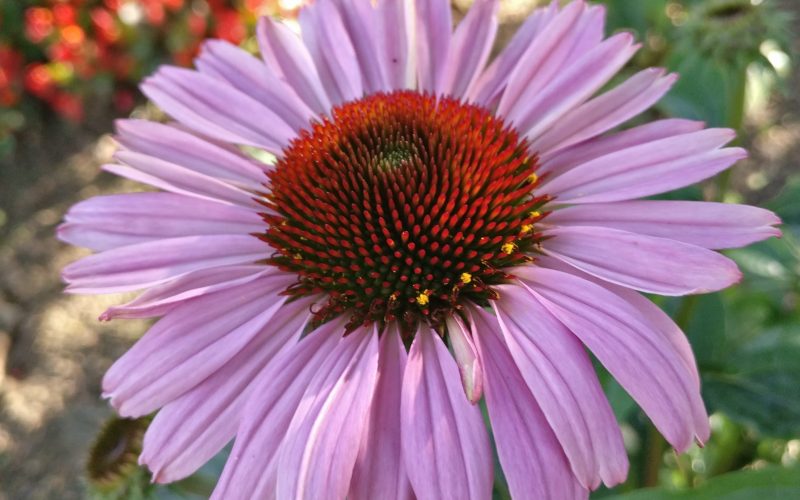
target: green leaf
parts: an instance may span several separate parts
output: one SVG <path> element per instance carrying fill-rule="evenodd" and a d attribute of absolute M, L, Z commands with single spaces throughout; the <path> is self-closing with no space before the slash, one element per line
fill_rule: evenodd
<path fill-rule="evenodd" d="M 726 329 L 725 306 L 720 294 L 710 294 L 700 296 L 683 298 L 684 301 L 692 301 L 685 315 L 688 321 L 681 318 L 674 318 L 681 323 L 686 321 L 684 330 L 688 337 L 700 369 L 717 366 L 723 356 L 722 350 L 726 343 Z"/>
<path fill-rule="evenodd" d="M 800 468 L 769 467 L 761 470 L 751 470 L 735 472 L 716 477 L 693 489 L 679 492 L 666 490 L 662 488 L 645 489 L 626 494 L 606 498 L 610 500 L 670 500 L 681 499 L 704 500 L 764 500 L 800 498 Z"/>
<path fill-rule="evenodd" d="M 704 394 L 711 409 L 721 410 L 733 418 L 756 427 L 763 433 L 772 436 L 792 436 L 800 433 L 800 340 L 800 324 L 792 324 L 769 330 L 756 336 L 729 355 L 723 370 L 703 372 Z"/>
<path fill-rule="evenodd" d="M 800 224 L 800 203 L 797 201 L 800 200 L 800 176 L 796 176 L 790 178 L 778 196 L 766 204 L 766 208 L 771 209 L 781 217 L 784 223 L 791 224 Z"/>
<path fill-rule="evenodd" d="M 730 104 L 737 90 L 741 84 L 740 79 L 744 77 L 743 73 L 720 62 L 700 57 L 696 54 L 676 51 L 667 63 L 668 67 L 678 72 L 681 77 L 667 96 L 658 104 L 669 116 L 678 116 L 705 121 L 708 126 L 721 126 L 732 125 Z"/>

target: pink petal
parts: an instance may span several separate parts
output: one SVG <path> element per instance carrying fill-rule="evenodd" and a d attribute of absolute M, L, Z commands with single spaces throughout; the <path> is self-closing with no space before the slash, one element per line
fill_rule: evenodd
<path fill-rule="evenodd" d="M 264 166 L 246 157 L 234 149 L 198 136 L 177 127 L 150 121 L 129 119 L 116 121 L 116 127 L 118 134 L 116 139 L 124 148 L 169 162 L 224 181 L 249 188 L 259 188 L 266 179 Z"/>
<path fill-rule="evenodd" d="M 615 285 L 585 273 L 569 265 L 550 257 L 544 256 L 537 261 L 537 265 L 575 275 L 603 287 L 622 298 L 639 311 L 639 319 L 647 324 L 649 328 L 661 334 L 669 342 L 679 354 L 684 362 L 685 368 L 691 375 L 699 390 L 700 384 L 700 379 L 693 352 L 686 336 L 667 314 L 648 299 L 636 291 L 620 286 Z"/>
<path fill-rule="evenodd" d="M 460 386 L 457 367 L 441 339 L 427 327 L 422 327 L 418 331 L 411 347 L 403 381 L 401 405 L 403 458 L 415 495 L 421 500 L 435 500 L 449 498 L 482 500 L 491 497 L 493 469 L 491 450 L 488 437 L 479 408 L 467 401 Z"/>
<path fill-rule="evenodd" d="M 58 237 L 66 242 L 99 251 L 166 238 L 197 235 L 224 234 L 246 234 L 265 230 L 265 224 L 256 212 L 231 205 L 168 193 L 157 193 L 147 192 L 94 197 L 73 206 L 65 216 L 65 223 L 58 227 Z"/>
<path fill-rule="evenodd" d="M 527 89 L 538 92 L 542 90 L 557 74 L 560 69 L 564 66 L 565 58 L 570 51 L 575 38 L 579 35 L 576 27 L 585 8 L 585 4 L 582 0 L 569 4 L 551 20 L 525 48 L 525 50 L 514 63 L 503 93 L 498 105 L 497 114 L 501 116 L 512 116 L 513 111 L 522 105 L 522 98 Z"/>
<path fill-rule="evenodd" d="M 628 461 L 619 427 L 590 361 L 578 339 L 523 288 L 510 285 L 496 287 L 501 296 L 499 301 L 493 302 L 500 330 L 521 374 L 562 446 L 575 475 L 584 488 L 596 489 L 601 481 L 610 486 L 623 482 L 628 473 Z"/>
<path fill-rule="evenodd" d="M 564 64 L 569 64 L 602 42 L 605 36 L 605 25 L 606 9 L 604 5 L 595 5 L 587 4 L 587 5 L 576 28 L 577 36 L 573 43 L 569 54 L 565 57 Z"/>
<path fill-rule="evenodd" d="M 165 483 L 176 481 L 193 473 L 223 448 L 234 436 L 254 379 L 281 351 L 296 344 L 310 316 L 308 309 L 312 300 L 305 298 L 284 305 L 250 343 L 228 362 L 196 387 L 168 404 L 159 411 L 146 433 L 140 463 L 147 465 L 152 472 L 154 481 Z"/>
<path fill-rule="evenodd" d="M 415 2 L 416 16 L 415 32 L 416 38 L 416 57 L 418 84 L 418 89 L 425 92 L 440 93 L 445 85 L 444 72 L 447 64 L 451 41 L 452 31 L 452 18 L 450 2 L 446 0 L 419 0 Z"/>
<path fill-rule="evenodd" d="M 639 114 L 651 106 L 667 93 L 677 79 L 677 74 L 664 75 L 663 69 L 651 68 L 638 73 L 613 89 L 595 98 L 565 114 L 553 127 L 532 143 L 531 149 L 540 153 L 557 151 L 599 135 Z"/>
<path fill-rule="evenodd" d="M 153 241 L 117 248 L 83 258 L 65 267 L 61 275 L 68 284 L 67 291 L 71 293 L 111 293 L 141 289 L 175 278 L 191 271 L 231 265 L 251 263 L 264 258 L 269 252 L 269 247 L 258 239 L 248 235 L 211 235 L 207 236 L 189 236 Z"/>
<path fill-rule="evenodd" d="M 509 43 L 480 76 L 474 87 L 469 93 L 469 100 L 490 108 L 495 107 L 496 102 L 501 94 L 505 89 L 514 70 L 518 65 L 523 55 L 532 45 L 534 41 L 557 13 L 557 3 L 552 2 L 549 8 L 537 9 L 527 17 L 522 26 L 517 30 Z"/>
<path fill-rule="evenodd" d="M 376 327 L 364 327 L 354 331 L 340 341 L 312 380 L 291 422 L 282 447 L 278 464 L 277 498 L 345 498 L 349 489 L 350 482 L 359 451 L 360 443 L 370 411 L 377 377 L 378 357 L 378 332 Z"/>
<path fill-rule="evenodd" d="M 704 248 L 673 240 L 600 227 L 566 226 L 547 230 L 544 234 L 554 237 L 545 243 L 546 253 L 590 274 L 611 282 L 641 291 L 663 295 L 681 295 L 717 291 L 741 280 L 741 274 L 733 261 L 718 253 Z"/>
<path fill-rule="evenodd" d="M 295 135 L 294 130 L 276 113 L 251 97 L 225 82 L 198 72 L 181 68 L 163 66 L 141 86 L 142 91 L 161 108 L 171 116 L 186 126 L 201 133 L 220 140 L 263 148 L 274 153 L 279 153 Z"/>
<path fill-rule="evenodd" d="M 413 58 L 409 57 L 410 50 L 410 30 L 408 24 L 413 21 L 413 14 L 408 13 L 406 9 L 409 3 L 404 0 L 381 0 L 377 2 L 378 20 L 378 32 L 382 34 L 381 43 L 382 59 L 386 61 L 386 73 L 389 89 L 416 88 L 416 69 Z"/>
<path fill-rule="evenodd" d="M 201 53 L 195 61 L 195 65 L 199 71 L 225 81 L 247 95 L 254 98 L 271 110 L 296 131 L 307 128 L 311 120 L 316 118 L 315 114 L 288 84 L 269 71 L 263 62 L 245 51 L 226 41 L 220 40 L 209 40 L 204 43 Z"/>
<path fill-rule="evenodd" d="M 280 353 L 262 370 L 253 383 L 242 417 L 233 449 L 211 498 L 215 500 L 228 500 L 276 499 L 277 465 L 280 448 L 296 410 L 311 380 L 319 372 L 321 365 L 338 343 L 344 330 L 344 321 L 334 320 L 323 325 L 304 337 L 299 343 Z"/>
<path fill-rule="evenodd" d="M 667 440 L 679 451 L 685 451 L 690 446 L 694 437 L 703 443 L 710 433 L 707 414 L 696 383 L 678 351 L 664 336 L 641 319 L 641 312 L 622 298 L 595 284 L 566 273 L 532 266 L 527 266 L 513 270 L 538 300 L 582 341 L 643 409 Z"/>
<path fill-rule="evenodd" d="M 529 390 L 499 334 L 496 320 L 480 309 L 473 316 L 477 322 L 476 327 L 480 332 L 476 337 L 478 351 L 486 372 L 485 388 L 486 402 L 499 459 L 513 498 L 573 499 L 588 498 L 588 491 L 580 486 L 573 474 L 563 450 L 535 399 Z"/>
<path fill-rule="evenodd" d="M 382 36 L 378 31 L 380 27 L 380 20 L 378 10 L 373 7 L 371 3 L 355 0 L 335 0 L 335 4 L 354 48 L 358 64 L 362 72 L 363 86 L 366 94 L 391 90 L 388 81 L 389 63 L 382 48 L 380 41 Z"/>
<path fill-rule="evenodd" d="M 354 100 L 363 96 L 361 72 L 356 54 L 339 12 L 330 0 L 317 0 L 314 4 L 302 9 L 298 18 L 301 28 L 302 38 L 315 64 L 322 83 L 331 101 L 335 105 Z"/>
<path fill-rule="evenodd" d="M 276 268 L 267 268 L 263 265 L 239 265 L 195 270 L 168 282 L 149 288 L 133 300 L 125 304 L 111 307 L 100 316 L 101 320 L 105 321 L 117 318 L 145 318 L 162 316 L 189 299 L 212 293 L 249 282 L 265 274 L 279 272 Z"/>
<path fill-rule="evenodd" d="M 740 148 L 719 148 L 734 137 L 733 131 L 726 129 L 709 129 L 701 131 L 672 137 L 631 147 L 587 162 L 545 182 L 541 188 L 557 197 L 559 203 L 589 203 L 621 201 L 661 193 L 695 183 L 714 175 L 746 156 L 746 152 Z"/>
<path fill-rule="evenodd" d="M 582 103 L 607 83 L 632 56 L 639 47 L 633 45 L 633 37 L 626 33 L 621 33 L 606 40 L 586 53 L 572 64 L 567 66 L 540 91 L 535 93 L 528 87 L 521 97 L 521 104 L 508 115 L 508 119 L 517 125 L 518 129 L 525 132 L 527 138 L 534 140 L 551 127 L 566 113 Z"/>
<path fill-rule="evenodd" d="M 248 345 L 281 308 L 287 298 L 278 295 L 292 281 L 268 274 L 253 281 L 185 302 L 158 322 L 127 352 L 113 364 L 103 379 L 103 396 L 111 399 L 111 403 L 121 415 L 134 417 L 147 414 L 192 389 L 221 367 Z"/>
<path fill-rule="evenodd" d="M 356 500 L 380 499 L 395 500 L 412 499 L 413 495 L 401 456 L 401 440 L 400 397 L 407 356 L 397 324 L 390 324 L 381 337 L 378 367 L 378 378 L 372 406 L 353 474 L 349 498 Z"/>
<path fill-rule="evenodd" d="M 471 403 L 475 404 L 481 399 L 483 392 L 483 371 L 478 357 L 473 339 L 476 333 L 465 325 L 459 317 L 453 315 L 448 317 L 446 323 L 451 346 L 460 374 L 466 397 Z"/>
<path fill-rule="evenodd" d="M 286 81 L 297 94 L 316 114 L 324 114 L 329 112 L 331 105 L 310 54 L 298 36 L 282 23 L 265 16 L 259 19 L 257 26 L 257 38 L 261 54 L 270 70 L 280 79 Z"/>
<path fill-rule="evenodd" d="M 446 68 L 442 77 L 445 82 L 441 92 L 458 98 L 466 95 L 486 63 L 496 35 L 498 25 L 497 12 L 499 4 L 497 0 L 478 0 L 473 5 L 458 26 L 453 36 L 449 51 Z"/>
<path fill-rule="evenodd" d="M 780 223 L 780 219 L 770 211 L 751 206 L 708 202 L 638 200 L 625 202 L 578 205 L 555 211 L 548 217 L 546 222 L 555 226 L 600 226 L 675 240 L 711 249 L 719 249 L 740 247 L 780 234 L 780 230 L 772 226 Z"/>
<path fill-rule="evenodd" d="M 78 260 L 64 268 L 61 275 L 69 285 L 66 290 L 71 293 L 110 293 L 140 289 L 170 280 L 183 274 L 200 269 L 256 262 L 266 257 L 271 250 L 265 243 L 250 235 L 201 235 L 157 240 L 113 249 Z"/>
<path fill-rule="evenodd" d="M 220 201 L 245 207 L 256 208 L 260 206 L 252 193 L 236 187 L 221 180 L 157 158 L 130 151 L 121 150 L 115 154 L 115 158 L 128 165 L 103 165 L 104 169 L 117 175 L 175 193 L 215 201 Z"/>
<path fill-rule="evenodd" d="M 542 153 L 540 173 L 550 173 L 554 177 L 577 166 L 587 162 L 624 149 L 673 136 L 699 131 L 705 125 L 701 122 L 679 119 L 666 119 L 656 121 L 620 132 L 606 136 L 595 138 L 557 152 Z"/>

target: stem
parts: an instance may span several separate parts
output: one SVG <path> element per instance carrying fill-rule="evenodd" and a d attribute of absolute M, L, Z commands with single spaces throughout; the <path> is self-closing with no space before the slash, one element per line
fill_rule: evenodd
<path fill-rule="evenodd" d="M 728 117 L 728 126 L 740 133 L 744 125 L 746 99 L 747 77 L 747 65 L 738 72 L 738 77 L 734 83 L 734 87 L 729 105 L 730 113 Z M 729 187 L 731 175 L 731 169 L 727 169 L 717 177 L 717 192 L 716 197 L 718 201 L 723 201 Z M 739 142 L 738 138 L 734 143 L 735 144 Z"/>
<path fill-rule="evenodd" d="M 644 457 L 645 461 L 643 473 L 643 487 L 653 487 L 659 485 L 659 474 L 663 460 L 663 456 L 666 446 L 666 442 L 654 425 L 651 422 L 648 427 L 647 436 L 647 447 Z"/>

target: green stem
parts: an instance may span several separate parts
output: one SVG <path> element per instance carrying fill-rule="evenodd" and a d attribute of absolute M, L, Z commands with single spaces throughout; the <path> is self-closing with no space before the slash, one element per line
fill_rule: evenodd
<path fill-rule="evenodd" d="M 728 117 L 728 125 L 740 134 L 744 125 L 746 101 L 747 75 L 747 68 L 746 66 L 739 71 L 738 77 L 734 83 L 735 87 L 731 95 L 731 100 L 729 104 L 730 113 Z M 717 193 L 716 197 L 718 201 L 723 201 L 729 187 L 731 175 L 731 169 L 727 169 L 717 177 Z M 739 142 L 738 138 L 734 144 Z"/>
<path fill-rule="evenodd" d="M 645 461 L 643 471 L 643 487 L 653 487 L 659 485 L 659 475 L 663 459 L 663 455 L 666 448 L 666 442 L 654 425 L 651 422 L 648 427 L 647 436 L 647 446 L 644 456 Z"/>

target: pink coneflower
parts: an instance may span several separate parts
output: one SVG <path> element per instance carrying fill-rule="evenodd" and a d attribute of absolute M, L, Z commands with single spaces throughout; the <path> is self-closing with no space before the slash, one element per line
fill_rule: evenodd
<path fill-rule="evenodd" d="M 102 389 L 120 415 L 134 417 L 159 410 L 145 437 L 141 460 L 161 483 L 188 476 L 235 437 L 234 446 L 214 498 L 353 498 L 488 499 L 493 486 L 493 452 L 478 402 L 484 398 L 498 457 L 514 498 L 585 498 L 591 488 L 623 482 L 629 469 L 620 431 L 593 369 L 587 347 L 638 403 L 678 451 L 708 439 L 709 427 L 692 350 L 678 326 L 637 291 L 678 296 L 720 290 L 741 278 L 735 263 L 713 250 L 741 246 L 778 234 L 773 213 L 749 206 L 696 202 L 636 200 L 707 179 L 745 156 L 743 149 L 723 147 L 735 134 L 688 120 L 662 120 L 619 131 L 613 129 L 647 109 L 668 91 L 676 76 L 648 69 L 597 95 L 638 49 L 628 33 L 604 38 L 604 9 L 579 2 L 534 11 L 502 53 L 486 66 L 497 26 L 495 1 L 478 0 L 453 33 L 447 0 L 381 1 L 318 0 L 300 13 L 301 38 L 277 21 L 262 19 L 257 33 L 263 61 L 225 42 L 208 41 L 193 70 L 164 67 L 142 85 L 145 93 L 178 122 L 167 125 L 135 120 L 119 122 L 117 163 L 104 168 L 163 191 L 97 197 L 74 206 L 58 232 L 65 241 L 100 251 L 69 266 L 63 273 L 72 293 L 101 293 L 146 289 L 134 301 L 105 311 L 102 319 L 162 317 L 107 373 Z M 258 150 L 275 155 L 273 164 L 256 161 Z"/>

